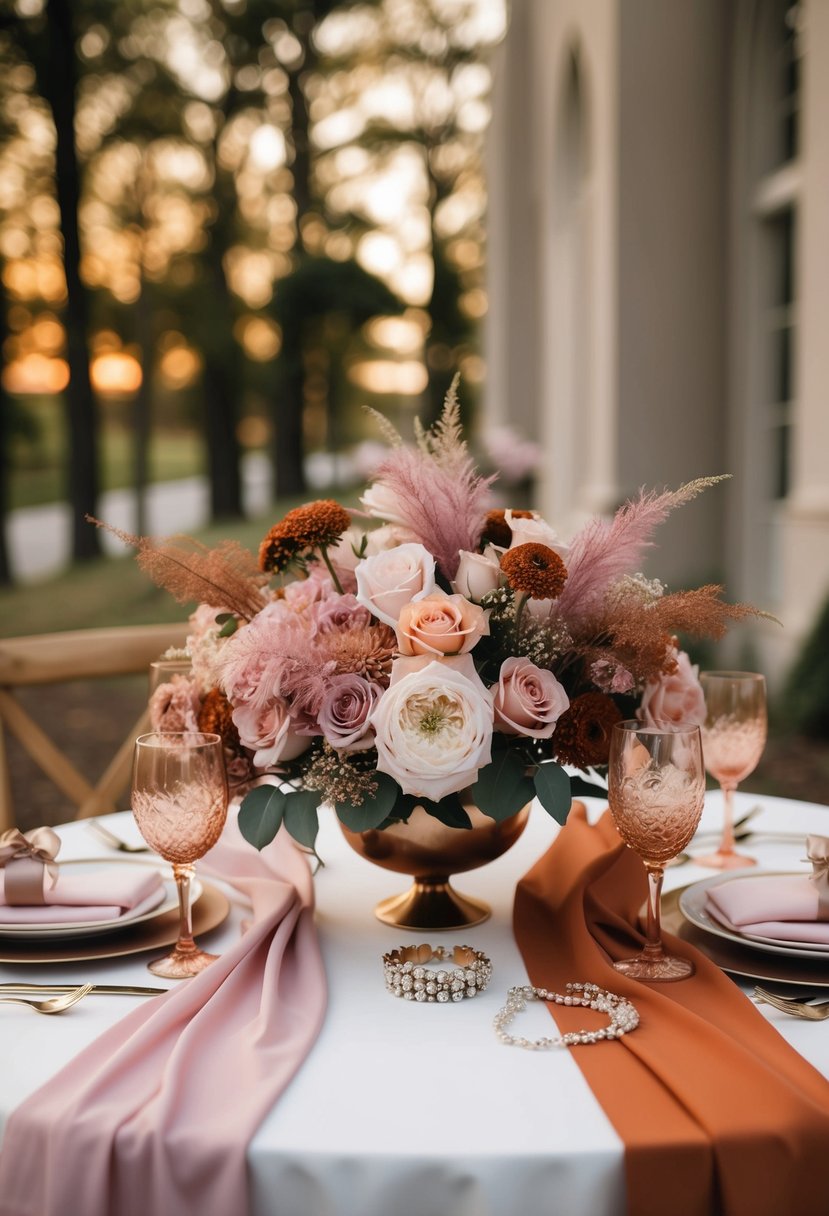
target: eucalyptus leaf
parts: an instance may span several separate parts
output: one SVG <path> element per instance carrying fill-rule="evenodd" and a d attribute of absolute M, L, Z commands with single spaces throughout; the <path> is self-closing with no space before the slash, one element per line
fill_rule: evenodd
<path fill-rule="evenodd" d="M 385 773 L 377 772 L 372 775 L 377 784 L 377 793 L 370 799 L 365 799 L 362 804 L 357 805 L 341 802 L 335 804 L 337 816 L 348 829 L 355 832 L 370 830 L 379 827 L 389 816 L 400 792 L 397 783 Z"/>
<path fill-rule="evenodd" d="M 451 795 L 437 802 L 422 799 L 420 803 L 428 813 L 450 828 L 471 830 L 472 824 L 470 819 L 456 795 Z"/>
<path fill-rule="evenodd" d="M 285 796 L 284 825 L 291 837 L 299 843 L 313 850 L 319 828 L 318 809 L 320 794 L 315 791 L 300 791 Z"/>
<path fill-rule="evenodd" d="M 273 840 L 282 822 L 285 808 L 286 796 L 279 788 L 271 785 L 263 785 L 253 789 L 244 798 L 239 811 L 238 822 L 241 835 L 257 849 L 261 850 Z"/>
<path fill-rule="evenodd" d="M 571 775 L 570 779 L 571 785 L 571 794 L 598 797 L 607 800 L 607 788 L 601 785 L 592 783 L 577 775 Z"/>
<path fill-rule="evenodd" d="M 555 762 L 547 762 L 539 765 L 534 778 L 535 792 L 544 809 L 560 824 L 564 824 L 570 809 L 572 799 L 570 778 L 564 769 Z"/>
<path fill-rule="evenodd" d="M 480 770 L 475 784 L 472 788 L 473 799 L 481 811 L 499 823 L 518 812 L 532 799 L 535 791 L 532 781 L 525 776 L 525 761 L 511 749 L 505 749 L 496 753 L 491 763 Z"/>

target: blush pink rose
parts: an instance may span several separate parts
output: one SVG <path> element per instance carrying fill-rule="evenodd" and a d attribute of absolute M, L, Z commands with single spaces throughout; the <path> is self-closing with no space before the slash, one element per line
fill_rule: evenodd
<path fill-rule="evenodd" d="M 483 609 L 459 594 L 447 595 L 441 592 L 435 592 L 403 607 L 396 627 L 399 650 L 402 655 L 452 656 L 466 653 L 471 650 L 480 638 L 489 632 L 488 615 Z"/>
<path fill-rule="evenodd" d="M 675 655 L 677 662 L 676 670 L 671 675 L 662 675 L 646 684 L 637 714 L 637 719 L 647 726 L 664 725 L 703 725 L 706 717 L 704 693 L 698 678 L 698 666 L 691 664 L 688 654 L 679 650 Z"/>
<path fill-rule="evenodd" d="M 563 687 L 551 672 L 537 667 L 526 657 L 509 657 L 502 665 L 494 699 L 495 726 L 502 734 L 523 735 L 535 738 L 549 738 L 553 733 L 559 717 L 569 707 L 569 699 Z"/>
<path fill-rule="evenodd" d="M 268 768 L 280 762 L 294 759 L 310 746 L 310 738 L 296 733 L 292 728 L 292 723 L 286 703 L 279 697 L 260 708 L 253 705 L 240 705 L 235 707 L 232 713 L 232 719 L 238 730 L 242 745 L 254 752 L 254 764 L 259 768 Z"/>
<path fill-rule="evenodd" d="M 363 560 L 356 566 L 357 600 L 382 622 L 395 628 L 402 608 L 413 600 L 421 599 L 432 592 L 435 586 L 435 559 L 420 543 L 407 543 L 388 550 L 383 550 Z"/>

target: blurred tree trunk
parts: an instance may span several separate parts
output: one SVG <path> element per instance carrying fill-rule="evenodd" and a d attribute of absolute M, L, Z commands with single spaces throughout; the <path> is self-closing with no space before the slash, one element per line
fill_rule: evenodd
<path fill-rule="evenodd" d="M 89 363 L 89 295 L 80 275 L 81 256 L 78 217 L 80 193 L 80 175 L 75 142 L 75 106 L 76 62 L 71 0 L 48 0 L 46 11 L 46 55 L 39 83 L 52 113 L 56 134 L 55 177 L 63 240 L 67 301 L 64 319 L 70 377 L 65 396 L 68 412 L 69 452 L 68 493 L 72 516 L 71 534 L 73 560 L 85 560 L 100 554 L 99 532 L 84 521 L 86 513 L 96 515 L 99 490 L 98 450 L 99 431 L 96 405 L 91 386 Z"/>
<path fill-rule="evenodd" d="M 305 494 L 307 487 L 304 469 L 304 428 L 305 382 L 303 352 L 304 327 L 298 318 L 297 324 L 283 332 L 282 365 L 279 387 L 274 402 L 274 472 L 276 495 L 295 496 Z M 291 168 L 293 183 L 292 195 L 296 208 L 296 223 L 293 255 L 301 258 L 304 251 L 302 227 L 313 210 L 313 195 L 311 175 L 310 115 L 302 80 L 317 67 L 318 59 L 311 37 L 315 19 L 311 9 L 300 7 L 294 15 L 292 29 L 303 50 L 302 59 L 287 71 L 291 116 L 290 136 L 293 153 Z"/>
<path fill-rule="evenodd" d="M 0 379 L 0 585 L 9 586 L 13 580 L 7 541 L 7 526 L 9 502 L 9 484 L 10 464 L 9 455 L 11 410 L 8 395 Z M 0 351 L 2 350 L 8 337 L 8 305 L 3 277 L 4 264 L 0 257 Z"/>
<path fill-rule="evenodd" d="M 215 182 L 213 196 L 215 211 L 213 221 L 207 230 L 207 243 L 204 253 L 208 279 L 206 297 L 203 302 L 203 329 L 201 346 L 204 356 L 203 386 L 205 435 L 208 460 L 211 517 L 215 520 L 223 518 L 239 518 L 243 515 L 239 441 L 237 433 L 242 382 L 242 369 L 239 347 L 233 335 L 234 303 L 225 272 L 224 256 L 233 241 L 236 194 L 231 174 L 220 166 L 218 144 L 223 127 L 220 123 L 213 142 L 212 161 Z M 235 92 L 231 86 L 222 105 L 224 122 L 237 104 Z"/>

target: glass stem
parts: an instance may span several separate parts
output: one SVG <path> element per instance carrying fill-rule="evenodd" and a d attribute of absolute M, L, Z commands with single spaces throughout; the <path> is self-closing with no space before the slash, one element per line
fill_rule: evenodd
<path fill-rule="evenodd" d="M 733 783 L 720 783 L 723 795 L 724 815 L 722 836 L 719 848 L 720 854 L 734 854 L 733 807 L 733 797 L 736 787 Z"/>
<path fill-rule="evenodd" d="M 191 882 L 195 868 L 193 864 L 173 863 L 173 871 L 179 899 L 179 935 L 176 947 L 176 952 L 191 953 L 197 949 L 193 938 L 192 925 L 191 896 Z"/>
<path fill-rule="evenodd" d="M 664 872 L 663 866 L 654 866 L 646 864 L 646 869 L 648 881 L 648 892 L 646 930 L 646 944 L 643 951 L 643 957 L 649 961 L 664 958 L 664 952 L 661 937 L 661 894 Z"/>

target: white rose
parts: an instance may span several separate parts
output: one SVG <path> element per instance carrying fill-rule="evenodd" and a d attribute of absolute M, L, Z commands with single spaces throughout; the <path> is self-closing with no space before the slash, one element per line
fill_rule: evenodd
<path fill-rule="evenodd" d="M 377 769 L 391 775 L 405 793 L 437 801 L 474 783 L 480 768 L 490 763 L 493 716 L 492 697 L 477 675 L 471 656 L 464 655 L 450 659 L 432 660 L 425 657 L 395 660 L 390 687 L 381 697 L 371 716 L 378 756 Z"/>
<path fill-rule="evenodd" d="M 460 562 L 454 579 L 451 584 L 454 591 L 475 602 L 479 602 L 485 594 L 497 588 L 501 582 L 500 560 L 496 549 L 489 544 L 481 554 L 460 550 Z"/>
<path fill-rule="evenodd" d="M 539 514 L 534 512 L 531 518 L 513 517 L 512 510 L 505 510 L 505 519 L 512 533 L 510 549 L 526 543 L 537 543 L 545 545 L 553 550 L 566 561 L 566 556 L 569 551 L 569 546 L 559 540 L 558 535 Z"/>
<path fill-rule="evenodd" d="M 405 543 L 416 542 L 417 538 L 410 529 L 396 525 L 386 524 L 366 533 L 366 544 L 364 557 L 372 556 L 382 551 L 390 549 Z"/>
<path fill-rule="evenodd" d="M 400 612 L 406 604 L 430 594 L 435 589 L 435 560 L 421 544 L 407 543 L 364 559 L 356 566 L 357 600 L 366 607 L 380 620 L 394 628 L 397 624 Z"/>
<path fill-rule="evenodd" d="M 370 516 L 381 519 L 389 523 L 407 526 L 409 521 L 400 511 L 397 498 L 393 491 L 380 481 L 369 486 L 361 497 L 360 501 Z"/>

